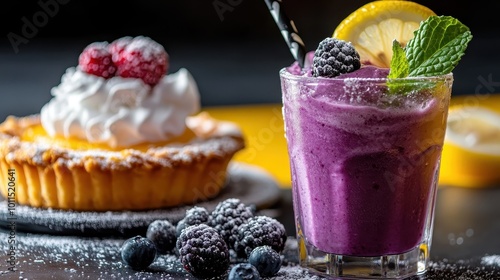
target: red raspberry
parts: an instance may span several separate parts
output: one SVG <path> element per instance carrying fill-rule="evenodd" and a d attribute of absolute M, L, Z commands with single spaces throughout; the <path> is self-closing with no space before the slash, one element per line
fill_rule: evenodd
<path fill-rule="evenodd" d="M 80 69 L 87 73 L 102 77 L 106 79 L 112 77 L 115 73 L 117 68 L 112 61 L 111 54 L 108 50 L 108 44 L 105 42 L 96 42 L 88 45 L 82 52 L 79 57 L 79 65 Z"/>
<path fill-rule="evenodd" d="M 111 42 L 108 48 L 110 53 L 111 53 L 113 62 L 115 63 L 119 60 L 119 55 L 133 39 L 134 38 L 130 36 L 126 36 L 115 40 Z"/>
<path fill-rule="evenodd" d="M 147 84 L 152 86 L 156 85 L 163 76 L 167 73 L 168 67 L 168 61 L 169 57 L 164 48 L 159 44 L 148 37 L 138 36 L 133 39 L 118 56 L 118 60 L 116 61 L 117 69 L 117 74 L 122 77 L 140 78 Z"/>

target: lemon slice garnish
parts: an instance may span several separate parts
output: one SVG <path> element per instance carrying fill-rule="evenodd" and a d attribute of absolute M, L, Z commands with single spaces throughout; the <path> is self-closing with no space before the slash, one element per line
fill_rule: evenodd
<path fill-rule="evenodd" d="M 448 119 L 446 136 L 448 141 L 475 152 L 480 153 L 500 156 L 500 114 L 484 108 L 478 107 L 463 107 L 457 110 L 451 110 Z"/>
<path fill-rule="evenodd" d="M 459 106 L 461 107 L 450 108 L 441 163 L 440 180 L 440 184 L 457 186 L 470 187 L 492 186 L 500 183 L 500 113 L 481 106 Z"/>
<path fill-rule="evenodd" d="M 340 23 L 333 33 L 333 37 L 346 41 L 351 42 L 358 52 L 362 63 L 375 65 L 380 67 L 389 68 L 392 57 L 392 43 L 395 39 L 404 46 L 413 36 L 413 32 L 417 29 L 422 21 L 435 14 L 432 10 L 422 5 L 409 1 L 403 1 L 391 0 L 389 1 L 374 1 L 364 5 L 352 13 Z"/>

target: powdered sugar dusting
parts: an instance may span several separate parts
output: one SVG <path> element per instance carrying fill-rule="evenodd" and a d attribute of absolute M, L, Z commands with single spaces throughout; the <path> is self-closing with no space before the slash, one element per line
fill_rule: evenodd
<path fill-rule="evenodd" d="M 18 236 L 17 241 L 17 272 L 2 271 L 0 275 L 18 273 L 29 279 L 63 279 L 73 278 L 78 279 L 151 279 L 151 277 L 162 279 L 177 279 L 181 277 L 185 279 L 194 279 L 178 264 L 176 255 L 165 255 L 159 256 L 147 271 L 140 272 L 132 270 L 121 261 L 120 249 L 124 239 L 107 239 L 87 238 L 65 237 L 45 235 L 36 235 L 28 234 Z M 2 242 L 7 240 L 7 235 L 1 231 L 0 236 L 2 246 L 6 246 Z M 44 278 L 45 274 L 52 277 Z"/>
<path fill-rule="evenodd" d="M 147 60 L 152 60 L 160 58 L 164 59 L 165 54 L 165 50 L 163 46 L 152 40 L 151 38 L 143 36 L 137 36 L 126 46 L 125 50 L 130 52 L 133 51 L 137 51 L 141 53 L 143 58 Z"/>
<path fill-rule="evenodd" d="M 4 276 L 11 277 L 5 279 L 196 279 L 184 270 L 175 254 L 159 255 L 146 271 L 135 271 L 125 265 L 121 260 L 120 250 L 124 240 L 120 238 L 91 238 L 17 233 L 16 242 L 17 272 L 12 272 L 5 270 L 5 266 L 0 266 L 0 279 Z M 485 256 L 481 259 L 488 264 L 492 262 L 497 269 L 493 269 L 487 265 L 482 266 L 470 261 L 458 261 L 452 262 L 445 259 L 438 261 L 431 262 L 427 273 L 423 275 L 409 278 L 408 280 L 441 280 L 445 279 L 474 280 L 487 280 L 500 279 L 500 273 L 497 265 L 499 256 Z M 283 254 L 283 264 L 280 270 L 275 276 L 264 278 L 272 280 L 317 280 L 325 278 L 313 274 L 297 264 L 297 240 L 293 237 L 288 237 Z M 0 231 L 0 246 L 8 249 L 8 236 L 6 232 Z M 227 279 L 227 274 L 212 279 Z"/>
<path fill-rule="evenodd" d="M 430 263 L 425 279 L 433 280 L 444 279 L 476 280 L 487 280 L 500 279 L 500 269 L 492 269 L 486 266 L 479 264 L 473 260 L 461 260 L 452 262 L 446 259 L 442 259 L 444 260 L 434 261 Z M 414 277 L 410 280 L 419 280 L 423 278 Z"/>
<path fill-rule="evenodd" d="M 295 264 L 288 264 L 290 265 L 282 266 L 280 270 L 275 276 L 266 278 L 266 279 L 279 280 L 297 280 L 306 279 L 315 280 L 324 279 L 323 277 L 317 276 L 312 274 L 305 269 Z"/>
<path fill-rule="evenodd" d="M 500 268 L 500 255 L 490 255 L 482 257 L 481 262 L 481 263 L 485 265 L 496 266 Z"/>
<path fill-rule="evenodd" d="M 75 150 L 57 146 L 50 142 L 38 141 L 34 142 L 22 141 L 18 136 L 10 135 L 0 131 L 0 142 L 4 144 L 0 151 L 8 161 L 27 162 L 42 166 L 49 165 L 55 162 L 69 167 L 82 166 L 89 162 L 98 164 L 102 170 L 128 168 L 140 165 L 158 165 L 162 167 L 170 167 L 177 162 L 188 164 L 197 160 L 214 156 L 222 156 L 234 153 L 244 147 L 244 143 L 241 132 L 237 126 L 231 123 L 223 121 L 216 121 L 203 111 L 199 115 L 187 117 L 187 124 L 189 128 L 196 132 L 196 136 L 189 143 L 173 143 L 158 147 L 152 147 L 144 152 L 133 149 L 125 149 L 118 151 L 114 151 L 96 149 L 84 150 Z M 39 123 L 39 115 L 34 115 L 31 125 Z M 21 123 L 27 119 L 21 118 L 15 122 Z M 211 128 L 207 132 L 206 124 Z"/>
<path fill-rule="evenodd" d="M 4 275 L 13 276 L 17 274 L 30 279 L 197 279 L 185 271 L 175 254 L 158 255 L 156 260 L 144 271 L 134 271 L 122 262 L 120 252 L 124 239 L 104 238 L 80 238 L 68 236 L 63 237 L 47 235 L 22 234 L 17 237 L 17 257 L 18 263 L 16 272 L 0 271 L 0 276 Z M 289 263 L 282 267 L 276 276 L 267 278 L 276 280 L 287 279 L 322 279 L 309 273 L 295 264 Z M 7 247 L 8 234 L 0 231 L 0 246 Z M 214 279 L 227 279 L 227 275 L 223 275 Z"/>
<path fill-rule="evenodd" d="M 130 36 L 125 36 L 120 38 L 119 38 L 110 43 L 109 48 L 112 55 L 112 59 L 115 64 L 119 60 L 119 55 L 132 40 L 134 38 Z"/>
<path fill-rule="evenodd" d="M 17 205 L 16 209 L 16 213 L 21 222 L 25 224 L 47 229 L 46 231 L 61 232 L 76 234 L 90 235 L 102 232 L 110 231 L 109 234 L 122 235 L 132 235 L 138 233 L 153 221 L 159 219 L 167 219 L 177 221 L 182 218 L 184 208 L 167 210 L 163 209 L 146 211 L 128 211 L 88 212 L 68 211 L 52 209 L 36 209 L 26 206 Z M 1 201 L 0 205 L 6 206 L 5 201 Z"/>
<path fill-rule="evenodd" d="M 130 168 L 132 166 L 147 164 L 158 165 L 164 167 L 171 167 L 172 163 L 178 161 L 184 163 L 189 163 L 199 158 L 209 157 L 212 155 L 222 155 L 235 152 L 243 147 L 243 142 L 230 136 L 224 137 L 221 136 L 208 139 L 195 139 L 186 144 L 171 144 L 166 146 L 151 148 L 145 152 L 131 149 L 127 149 L 116 152 L 96 149 L 92 150 L 72 150 L 60 148 L 43 143 L 27 142 L 21 141 L 16 137 L 4 140 L 9 142 L 7 150 L 6 159 L 9 161 L 19 160 L 32 162 L 40 165 L 50 164 L 54 162 L 70 167 L 75 166 L 83 166 L 86 162 L 91 161 L 100 165 L 103 170 L 110 169 Z M 47 162 L 46 154 L 49 154 L 53 162 Z"/>

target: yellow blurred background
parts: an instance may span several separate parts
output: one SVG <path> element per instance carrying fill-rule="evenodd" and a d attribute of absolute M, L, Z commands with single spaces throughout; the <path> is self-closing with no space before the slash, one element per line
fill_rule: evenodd
<path fill-rule="evenodd" d="M 262 167 L 275 177 L 280 186 L 288 189 L 291 185 L 290 173 L 287 150 L 284 135 L 283 121 L 281 109 L 281 104 L 264 104 L 262 105 L 250 105 L 209 107 L 203 108 L 216 118 L 235 122 L 241 126 L 246 140 L 246 148 L 235 156 L 235 160 L 256 165 Z M 464 187 L 482 187 L 496 185 L 500 185 L 500 130 L 496 131 L 487 131 L 491 137 L 499 137 L 496 148 L 499 154 L 479 154 L 455 145 L 446 139 L 443 151 L 440 179 L 440 184 Z M 464 95 L 452 98 L 450 110 L 454 110 L 458 108 L 485 108 L 500 113 L 500 94 Z"/>
<path fill-rule="evenodd" d="M 263 105 L 248 105 L 221 107 L 213 107 L 205 108 L 212 116 L 218 119 L 227 120 L 235 122 L 241 126 L 246 142 L 246 148 L 235 155 L 235 160 L 260 166 L 273 175 L 282 187 L 291 187 L 291 181 L 287 150 L 284 135 L 284 128 L 281 108 L 281 104 L 265 104 Z"/>

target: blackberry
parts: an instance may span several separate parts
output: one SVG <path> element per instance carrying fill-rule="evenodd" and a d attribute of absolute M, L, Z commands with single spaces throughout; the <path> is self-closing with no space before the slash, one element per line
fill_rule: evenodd
<path fill-rule="evenodd" d="M 175 247 L 177 237 L 176 236 L 176 232 L 175 227 L 170 221 L 166 220 L 156 220 L 149 224 L 146 234 L 146 237 L 153 242 L 157 249 L 158 253 L 165 254 L 170 251 Z"/>
<path fill-rule="evenodd" d="M 186 209 L 186 214 L 183 219 L 178 222 L 176 228 L 176 236 L 179 237 L 181 233 L 182 230 L 187 227 L 193 225 L 208 223 L 210 216 L 210 214 L 206 208 L 198 206 L 194 206 L 194 207 L 187 210 Z"/>
<path fill-rule="evenodd" d="M 269 246 L 259 246 L 252 250 L 248 258 L 248 262 L 254 266 L 255 266 L 261 276 L 266 277 L 275 275 L 280 269 L 282 263 L 281 258 L 279 253 L 274 250 Z"/>
<path fill-rule="evenodd" d="M 285 229 L 281 223 L 275 219 L 267 216 L 254 216 L 238 228 L 238 238 L 233 246 L 238 256 L 248 257 L 253 249 L 257 247 L 267 245 L 279 253 L 283 250 L 287 237 Z"/>
<path fill-rule="evenodd" d="M 232 267 L 230 271 L 228 276 L 228 280 L 258 280 L 260 279 L 260 275 L 258 271 L 254 266 L 249 263 L 239 263 Z"/>
<path fill-rule="evenodd" d="M 121 249 L 121 257 L 123 262 L 135 270 L 142 270 L 148 267 L 155 260 L 157 251 L 155 246 L 152 241 L 139 235 L 128 239 L 123 242 Z"/>
<path fill-rule="evenodd" d="M 224 239 L 231 249 L 233 245 L 237 238 L 237 233 L 239 226 L 246 222 L 249 219 L 254 216 L 254 211 L 252 207 L 248 207 L 237 198 L 229 198 L 219 203 L 213 211 L 212 210 L 210 223 L 209 225 L 216 229 L 219 233 Z"/>
<path fill-rule="evenodd" d="M 199 224 L 185 228 L 177 240 L 176 246 L 178 250 L 180 260 L 185 269 L 194 276 L 200 278 L 207 278 L 219 276 L 226 272 L 229 267 L 230 260 L 229 255 L 229 250 L 225 242 L 215 229 L 205 224 Z"/>
<path fill-rule="evenodd" d="M 361 67 L 360 57 L 359 55 L 351 43 L 334 38 L 327 38 L 320 42 L 314 54 L 312 70 L 313 72 L 313 76 L 318 77 L 318 76 L 332 78 L 345 73 L 353 72 Z"/>

